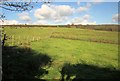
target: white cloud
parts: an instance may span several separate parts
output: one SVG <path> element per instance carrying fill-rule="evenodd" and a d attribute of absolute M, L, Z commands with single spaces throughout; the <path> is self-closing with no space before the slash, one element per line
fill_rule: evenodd
<path fill-rule="evenodd" d="M 30 14 L 26 12 L 22 12 L 24 13 L 18 14 L 20 20 L 25 21 L 30 21 L 31 19 L 29 15 Z"/>
<path fill-rule="evenodd" d="M 77 5 L 80 5 L 81 2 L 86 2 L 92 5 L 99 4 L 103 2 L 105 2 L 105 0 L 78 0 L 77 3 Z"/>
<path fill-rule="evenodd" d="M 86 11 L 89 9 L 86 7 L 81 7 L 77 9 L 79 12 Z"/>
<path fill-rule="evenodd" d="M 50 5 L 50 8 L 48 5 L 44 5 L 44 4 L 40 7 L 42 8 L 37 9 L 34 14 L 34 15 L 37 19 L 42 20 L 40 19 L 45 20 L 45 19 L 48 20 L 53 20 L 55 22 L 61 22 L 62 19 L 62 21 L 66 19 L 68 19 L 66 18 L 74 13 L 74 8 L 70 7 L 72 6 L 66 5 L 57 5 L 59 6 L 55 5 Z"/>
<path fill-rule="evenodd" d="M 91 16 L 87 14 L 83 16 L 84 21 L 85 20 L 89 20 L 91 17 Z"/>
<path fill-rule="evenodd" d="M 43 4 L 41 7 L 41 8 L 35 10 L 34 16 L 39 20 L 46 20 L 46 21 L 50 20 L 54 22 L 55 23 L 61 23 L 67 21 L 71 15 L 72 16 L 75 12 L 75 14 L 79 12 L 83 12 L 89 10 L 90 6 L 91 8 L 91 3 L 86 3 L 86 5 L 78 8 L 74 8 L 69 5 L 50 5 L 50 6 Z M 86 16 L 85 18 L 87 18 Z"/>
<path fill-rule="evenodd" d="M 78 0 L 77 3 L 77 5 L 80 5 L 80 0 Z"/>
<path fill-rule="evenodd" d="M 33 22 L 34 25 L 38 24 L 43 25 L 48 24 L 48 22 L 44 20 L 37 20 L 39 21 Z"/>
<path fill-rule="evenodd" d="M 81 12 L 89 10 L 92 5 L 91 3 L 88 3 L 84 6 L 82 6 L 76 9 L 78 12 Z"/>
<path fill-rule="evenodd" d="M 93 0 L 90 2 L 94 5 L 101 4 L 103 2 L 105 2 L 105 0 Z"/>
<path fill-rule="evenodd" d="M 103 2 L 105 0 L 92 0 L 92 2 Z"/>
<path fill-rule="evenodd" d="M 89 24 L 96 24 L 96 21 L 92 21 L 91 18 L 91 16 L 87 14 L 82 17 L 77 17 L 71 20 L 71 25 L 72 23 L 75 24 L 80 24 L 84 25 Z"/>
<path fill-rule="evenodd" d="M 18 21 L 16 20 L 3 20 L 5 21 L 0 20 L 0 25 L 14 25 L 18 24 Z"/>
<path fill-rule="evenodd" d="M 115 14 L 114 16 L 113 14 L 112 21 L 115 22 L 120 22 L 120 14 Z"/>
<path fill-rule="evenodd" d="M 53 9 L 54 7 L 58 15 L 63 16 L 68 16 L 73 14 L 74 10 L 75 9 L 68 5 L 61 5 L 57 6 L 53 6 Z"/>
<path fill-rule="evenodd" d="M 41 8 L 37 9 L 34 14 L 35 17 L 39 19 L 51 19 L 54 15 L 55 17 L 55 12 L 56 14 L 55 10 L 54 10 L 48 6 L 46 5 L 42 5 Z"/>

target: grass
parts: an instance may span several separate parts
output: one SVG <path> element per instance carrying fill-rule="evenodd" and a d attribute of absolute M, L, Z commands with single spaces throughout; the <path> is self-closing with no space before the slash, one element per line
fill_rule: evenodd
<path fill-rule="evenodd" d="M 74 76 L 85 79 L 90 78 L 88 75 L 89 74 L 95 73 L 94 77 L 91 78 L 102 78 L 106 77 L 108 78 L 114 76 L 112 75 L 116 75 L 113 73 L 119 70 L 120 70 L 120 69 L 118 66 L 118 32 L 104 31 L 100 31 L 84 29 L 68 28 L 53 28 L 47 27 L 49 28 L 16 28 L 18 29 L 12 28 L 4 28 L 4 30 L 9 38 L 6 43 L 7 46 L 13 46 L 17 45 L 19 48 L 21 45 L 21 44 L 16 42 L 20 42 L 26 44 L 25 42 L 30 43 L 30 48 L 41 54 L 45 54 L 49 56 L 52 60 L 52 63 L 50 67 L 48 68 L 45 66 L 41 68 L 45 68 L 48 72 L 48 74 L 36 78 L 49 79 L 60 79 L 62 74 L 61 71 L 66 63 L 71 65 L 70 66 L 70 67 L 72 71 L 72 67 L 83 67 L 87 65 L 87 67 L 81 69 L 83 69 L 84 70 L 83 72 L 84 76 L 82 78 L 82 74 L 78 72 L 80 71 L 74 73 L 74 71 L 72 73 L 69 73 L 69 69 L 65 71 L 68 72 L 64 74 Z M 84 73 L 85 69 L 86 71 L 87 70 L 89 69 L 88 73 Z M 100 72 L 97 70 L 100 70 L 101 74 L 100 75 L 96 75 Z M 116 71 L 114 71 L 108 70 L 110 69 L 114 69 Z M 11 38 L 9 37 L 14 36 L 14 40 Z M 91 69 L 96 68 L 95 72 Z M 105 75 L 109 73 L 111 74 L 108 76 Z M 14 45 L 10 44 L 14 41 Z M 106 71 L 105 68 L 110 68 Z M 93 68 L 90 67 L 94 66 L 93 67 Z M 80 75 L 80 76 L 78 75 L 79 73 Z M 33 39 L 34 37 L 34 41 Z"/>
<path fill-rule="evenodd" d="M 60 38 L 69 39 L 78 40 L 91 41 L 96 42 L 109 43 L 118 44 L 118 33 L 117 32 L 113 32 L 101 31 L 91 30 L 85 29 L 87 30 L 81 29 L 76 29 L 72 28 L 68 29 L 69 28 L 65 28 L 63 29 L 57 29 L 56 32 L 53 33 L 51 37 L 56 38 Z"/>
<path fill-rule="evenodd" d="M 114 68 L 118 69 L 118 49 L 117 45 L 108 44 L 106 45 L 107 44 L 102 44 L 91 42 L 87 42 L 75 40 L 58 39 L 47 39 L 49 40 L 44 40 L 36 42 L 34 42 L 32 43 L 32 47 L 34 50 L 38 50 L 40 52 L 49 54 L 54 60 L 52 64 L 52 67 L 49 69 L 52 69 L 50 73 L 51 74 L 46 75 L 45 78 L 49 78 L 48 76 L 52 76 L 50 78 L 59 78 L 60 76 L 59 72 L 61 68 L 64 63 L 69 63 L 73 64 L 82 63 L 93 65 L 95 65 L 101 67 L 107 67 Z"/>
<path fill-rule="evenodd" d="M 32 41 L 33 37 L 37 40 L 37 38 L 43 39 L 52 38 L 60 38 L 67 39 L 78 40 L 87 41 L 98 42 L 105 43 L 118 44 L 118 32 L 111 31 L 107 32 L 109 31 L 101 31 L 91 30 L 85 29 L 69 28 L 26 28 L 28 29 L 24 28 L 19 28 L 17 29 L 13 28 L 9 29 L 11 28 L 5 28 L 5 31 L 9 31 L 7 32 L 6 32 L 8 36 L 10 36 L 14 35 L 16 40 L 20 40 L 23 42 L 26 40 L 28 41 Z M 20 36 L 20 39 L 19 38 Z"/>

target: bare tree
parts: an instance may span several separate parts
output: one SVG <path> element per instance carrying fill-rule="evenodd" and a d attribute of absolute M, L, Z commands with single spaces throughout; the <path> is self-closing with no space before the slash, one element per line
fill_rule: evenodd
<path fill-rule="evenodd" d="M 1 0 L 0 1 L 0 8 L 7 10 L 14 11 L 24 11 L 32 9 L 33 7 L 31 4 L 32 0 L 30 0 L 27 2 L 16 2 L 18 1 L 14 2 L 16 1 L 12 2 L 9 0 L 3 0 L 5 1 Z"/>
<path fill-rule="evenodd" d="M 3 9 L 11 11 L 24 11 L 31 10 L 34 6 L 31 4 L 33 0 L 25 0 L 27 1 L 23 0 L 25 1 L 17 0 L 0 0 L 0 9 L 2 10 Z M 36 3 L 40 1 L 44 4 L 49 4 L 55 0 L 34 0 Z M 0 12 L 0 19 L 2 19 L 2 21 L 5 17 L 4 13 L 1 14 Z"/>
<path fill-rule="evenodd" d="M 16 0 L 12 1 L 14 0 L 0 0 L 0 11 L 1 9 L 0 17 L 0 21 L 1 19 L 3 23 L 5 19 L 5 15 L 3 11 L 2 10 L 16 11 L 22 11 L 31 10 L 33 8 L 32 3 L 31 5 L 32 0 L 26 1 L 28 2 L 24 2 L 20 1 L 22 2 L 17 2 Z M 16 2 L 15 3 L 15 1 L 16 1 Z"/>
<path fill-rule="evenodd" d="M 31 4 L 33 0 L 22 1 L 20 0 L 21 1 L 17 0 L 0 0 L 0 8 L 12 11 L 24 11 L 29 10 L 33 8 L 33 5 Z M 49 4 L 55 0 L 34 0 L 35 2 L 39 2 L 40 1 L 44 3 L 42 4 Z"/>

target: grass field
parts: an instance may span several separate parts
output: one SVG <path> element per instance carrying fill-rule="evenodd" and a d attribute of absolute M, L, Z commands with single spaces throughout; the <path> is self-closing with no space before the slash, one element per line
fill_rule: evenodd
<path fill-rule="evenodd" d="M 50 27 L 46 28 L 11 28 L 7 27 L 9 28 L 4 28 L 4 32 L 6 32 L 8 38 L 5 44 L 5 45 L 9 47 L 12 46 L 25 47 L 29 47 L 30 49 L 35 51 L 35 53 L 33 51 L 33 56 L 34 54 L 37 56 L 38 54 L 38 58 L 42 53 L 44 59 L 40 60 L 36 60 L 39 58 L 36 59 L 35 63 L 36 65 L 36 61 L 41 61 L 45 62 L 45 66 L 44 64 L 39 67 L 43 73 L 45 75 L 39 75 L 38 73 L 30 76 L 24 76 L 26 77 L 30 77 L 32 76 L 39 79 L 58 79 L 62 78 L 62 79 L 66 77 L 66 79 L 73 79 L 77 78 L 84 79 L 88 79 L 111 78 L 118 78 L 117 75 L 120 71 L 119 72 L 120 68 L 118 66 L 118 32 L 112 31 L 101 31 L 85 29 L 69 28 L 54 28 Z M 25 66 L 17 62 L 26 63 L 26 60 L 28 60 L 27 63 L 29 62 L 32 57 L 22 56 L 22 58 L 21 59 L 12 59 L 13 61 L 9 58 L 6 55 L 3 59 L 7 65 L 11 60 L 13 67 L 11 67 L 11 69 L 15 69 L 16 68 L 16 70 L 10 70 L 11 72 L 16 73 L 22 71 L 19 69 Z M 49 67 L 47 64 L 48 60 L 47 60 L 49 56 L 51 63 Z M 31 71 L 35 69 L 33 69 L 27 70 L 27 68 L 23 69 L 21 70 Z M 15 55 L 16 55 L 17 52 L 11 52 Z M 43 70 L 47 70 L 47 73 L 44 73 Z M 15 76 L 10 75 L 10 77 L 14 78 Z M 16 74 L 16 78 L 17 77 L 21 75 L 19 73 L 18 76 Z M 14 58 L 17 56 L 12 56 L 12 58 Z M 9 59 L 6 61 L 4 58 L 5 58 Z M 10 51 L 6 52 L 10 54 Z M 19 51 L 18 47 L 16 50 Z M 8 74 L 4 77 L 9 76 Z M 16 67 L 20 66 L 17 69 Z M 3 51 L 3 53 L 7 53 L 5 52 Z M 7 49 L 10 50 L 10 48 Z M 45 59 L 46 58 L 47 62 Z M 35 64 L 31 65 L 32 66 Z"/>

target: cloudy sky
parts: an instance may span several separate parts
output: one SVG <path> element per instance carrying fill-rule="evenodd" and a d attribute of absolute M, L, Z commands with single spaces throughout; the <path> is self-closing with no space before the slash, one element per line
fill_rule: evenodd
<path fill-rule="evenodd" d="M 49 25 L 58 24 L 84 24 L 82 25 L 89 24 L 117 24 L 118 22 L 118 2 L 81 2 L 75 1 L 77 2 L 55 2 L 51 4 L 47 5 L 40 2 L 36 3 L 32 3 L 34 7 L 33 9 L 29 11 L 19 12 L 13 12 L 5 10 L 2 10 L 2 11 L 5 15 L 7 20 L 3 21 L 5 22 L 0 24 L 4 24 L 36 24 L 51 24 Z"/>

